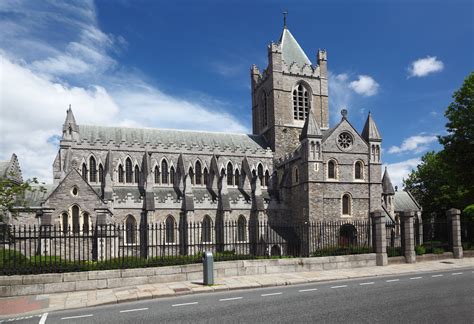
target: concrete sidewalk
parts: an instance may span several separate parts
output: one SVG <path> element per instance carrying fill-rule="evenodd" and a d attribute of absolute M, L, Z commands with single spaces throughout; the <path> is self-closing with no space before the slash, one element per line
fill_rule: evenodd
<path fill-rule="evenodd" d="M 140 285 L 120 288 L 71 292 L 65 293 L 47 294 L 32 296 L 4 298 L 0 298 L 0 319 L 15 316 L 48 312 L 59 310 L 88 307 L 147 299 L 208 292 L 288 285 L 303 283 L 315 282 L 378 276 L 397 275 L 409 273 L 450 270 L 462 268 L 474 268 L 474 258 L 465 258 L 463 259 L 451 259 L 421 262 L 413 264 L 394 264 L 382 267 L 377 266 L 349 269 L 271 274 L 240 276 L 217 278 L 214 286 L 203 286 L 202 281 L 188 281 L 158 284 Z"/>

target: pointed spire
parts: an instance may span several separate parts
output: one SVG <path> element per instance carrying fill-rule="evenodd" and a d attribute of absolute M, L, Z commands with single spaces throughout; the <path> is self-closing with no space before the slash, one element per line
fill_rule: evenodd
<path fill-rule="evenodd" d="M 300 136 L 300 141 L 306 138 L 313 137 L 322 137 L 322 133 L 314 115 L 313 111 L 310 109 L 308 116 L 306 119 L 305 123 Z"/>
<path fill-rule="evenodd" d="M 74 115 L 72 111 L 71 105 L 69 105 L 69 107 L 67 111 L 67 115 L 65 121 L 63 125 L 63 139 L 69 140 L 73 140 L 78 139 L 79 128 L 76 122 Z"/>
<path fill-rule="evenodd" d="M 280 40 L 283 61 L 288 65 L 293 63 L 297 63 L 301 68 L 305 65 L 310 65 L 312 64 L 305 53 L 291 33 L 287 28 L 284 28 Z"/>
<path fill-rule="evenodd" d="M 71 168 L 71 156 L 72 154 L 70 146 L 66 151 L 65 158 L 64 157 L 64 162 L 63 166 L 62 171 L 63 178 L 68 174 Z"/>
<path fill-rule="evenodd" d="M 370 112 L 370 110 L 362 133 L 362 136 L 367 142 L 372 141 L 381 141 L 382 139 L 377 127 L 374 121 Z"/>
<path fill-rule="evenodd" d="M 109 201 L 113 200 L 113 189 L 112 185 L 113 177 L 113 157 L 111 149 L 110 148 L 106 157 L 104 175 L 103 192 L 103 196 L 104 200 Z"/>
<path fill-rule="evenodd" d="M 387 167 L 385 167 L 384 176 L 383 174 L 382 184 L 383 194 L 388 195 L 394 195 L 395 193 L 391 180 L 388 173 Z"/>

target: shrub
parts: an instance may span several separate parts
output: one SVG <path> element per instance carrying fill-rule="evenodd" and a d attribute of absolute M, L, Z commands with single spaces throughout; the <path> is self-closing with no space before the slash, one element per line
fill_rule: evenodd
<path fill-rule="evenodd" d="M 416 255 L 423 255 L 427 252 L 426 251 L 425 247 L 421 245 L 417 245 L 416 247 L 415 245 L 415 249 Z"/>
<path fill-rule="evenodd" d="M 387 256 L 390 257 L 403 256 L 402 250 L 401 247 L 387 247 Z"/>
<path fill-rule="evenodd" d="M 10 249 L 6 249 L 0 248 L 0 267 L 4 268 L 5 267 L 12 267 L 15 265 L 22 265 L 26 263 L 28 259 L 21 252 L 14 250 Z"/>
<path fill-rule="evenodd" d="M 433 248 L 433 249 L 432 253 L 435 254 L 442 254 L 446 251 L 442 248 Z"/>
<path fill-rule="evenodd" d="M 369 247 L 347 246 L 334 246 L 336 247 L 332 247 L 320 249 L 311 253 L 311 257 L 330 256 L 343 255 L 360 254 L 371 253 L 372 249 Z"/>

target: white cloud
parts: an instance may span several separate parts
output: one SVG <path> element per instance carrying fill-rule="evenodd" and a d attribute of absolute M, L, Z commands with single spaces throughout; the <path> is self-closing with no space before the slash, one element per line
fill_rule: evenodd
<path fill-rule="evenodd" d="M 443 62 L 439 60 L 434 56 L 427 56 L 426 58 L 422 58 L 415 61 L 411 63 L 411 64 L 408 68 L 409 76 L 414 77 L 423 77 L 429 74 L 441 71 L 443 70 L 444 66 Z"/>
<path fill-rule="evenodd" d="M 364 96 L 372 96 L 378 93 L 379 84 L 370 76 L 366 75 L 359 75 L 357 80 L 355 80 L 349 83 L 349 87 L 357 93 Z"/>
<path fill-rule="evenodd" d="M 372 77 L 364 75 L 360 75 L 358 80 L 350 81 L 351 77 L 348 73 L 335 74 L 329 71 L 329 100 L 333 122 L 336 122 L 340 120 L 340 112 L 342 108 L 346 108 L 350 113 L 353 111 L 361 115 L 365 115 L 366 107 L 358 107 L 354 110 L 358 98 L 357 98 L 356 94 L 366 96 L 370 93 L 377 92 L 379 85 Z M 366 78 L 372 80 L 372 85 L 371 89 L 368 85 L 370 83 Z M 354 88 L 358 89 L 357 92 Z"/>
<path fill-rule="evenodd" d="M 388 153 L 400 153 L 409 152 L 420 153 L 428 149 L 429 145 L 437 140 L 437 136 L 431 135 L 416 135 L 405 139 L 400 146 L 393 146 L 389 148 Z"/>
<path fill-rule="evenodd" d="M 0 160 L 8 160 L 13 152 L 17 153 L 23 173 L 25 178 L 36 177 L 45 182 L 52 182 L 52 164 L 57 151 L 55 138 L 60 135 L 67 108 L 71 103 L 77 123 L 129 127 L 153 127 L 235 132 L 248 132 L 247 128 L 238 119 L 224 111 L 226 104 L 204 96 L 174 97 L 166 94 L 144 80 L 148 78 L 139 71 L 121 72 L 115 70 L 116 60 L 108 53 L 117 51 L 126 41 L 119 36 L 104 34 L 99 28 L 93 3 L 84 1 L 75 4 L 14 1 L 1 3 L 0 14 L 8 18 L 0 20 L 0 28 L 3 36 L 0 40 Z M 57 34 L 47 40 L 45 31 Z M 9 15 L 18 19 L 8 19 Z M 61 27 L 57 33 L 58 23 Z"/>
<path fill-rule="evenodd" d="M 402 188 L 403 184 L 403 179 L 406 179 L 411 171 L 417 167 L 421 162 L 421 158 L 415 158 L 399 162 L 386 165 L 393 185 Z"/>

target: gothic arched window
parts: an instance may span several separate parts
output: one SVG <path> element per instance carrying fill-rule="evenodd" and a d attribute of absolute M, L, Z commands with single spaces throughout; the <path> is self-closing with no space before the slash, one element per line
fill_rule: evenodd
<path fill-rule="evenodd" d="M 240 185 L 240 173 L 238 169 L 237 170 L 236 168 L 234 177 L 235 181 L 234 182 L 235 186 L 239 187 Z"/>
<path fill-rule="evenodd" d="M 175 181 L 175 173 L 176 173 L 174 168 L 175 167 L 171 166 L 170 171 L 170 184 L 173 185 L 174 185 Z"/>
<path fill-rule="evenodd" d="M 82 178 L 86 181 L 87 181 L 88 175 L 86 163 L 83 163 L 82 166 Z"/>
<path fill-rule="evenodd" d="M 246 218 L 242 215 L 240 215 L 238 219 L 238 241 L 241 242 L 246 241 L 247 239 L 247 223 Z"/>
<path fill-rule="evenodd" d="M 357 161 L 354 166 L 354 178 L 358 180 L 364 179 L 363 178 L 363 167 L 362 162 L 358 161 Z"/>
<path fill-rule="evenodd" d="M 207 215 L 205 215 L 203 220 L 202 223 L 201 242 L 204 243 L 212 243 L 212 222 L 211 218 Z"/>
<path fill-rule="evenodd" d="M 76 205 L 75 205 L 71 208 L 72 214 L 72 227 L 73 233 L 79 233 L 80 227 L 80 221 L 79 217 L 80 213 L 79 207 Z"/>
<path fill-rule="evenodd" d="M 128 215 L 125 222 L 125 243 L 128 244 L 135 244 L 136 242 L 137 235 L 136 231 L 137 225 L 135 218 L 131 215 Z"/>
<path fill-rule="evenodd" d="M 293 99 L 294 119 L 297 120 L 305 120 L 309 112 L 310 103 L 309 102 L 309 92 L 307 88 L 300 83 L 293 91 Z"/>
<path fill-rule="evenodd" d="M 231 162 L 230 161 L 227 165 L 227 185 L 232 186 L 234 184 L 233 180 L 234 176 L 233 171 L 233 166 Z"/>
<path fill-rule="evenodd" d="M 96 161 L 94 157 L 92 155 L 89 160 L 89 173 L 90 171 L 89 180 L 91 182 L 97 182 L 97 170 Z"/>
<path fill-rule="evenodd" d="M 132 163 L 130 158 L 127 158 L 125 164 L 125 179 L 126 183 L 132 183 L 132 178 L 133 172 Z"/>
<path fill-rule="evenodd" d="M 139 167 L 137 166 L 135 166 L 134 171 L 134 181 L 135 183 L 139 183 L 140 179 L 140 174 Z"/>
<path fill-rule="evenodd" d="M 196 161 L 195 166 L 195 184 L 198 185 L 202 185 L 202 172 L 201 163 L 198 161 Z"/>
<path fill-rule="evenodd" d="M 61 216 L 62 222 L 62 227 L 63 233 L 67 233 L 69 229 L 68 219 L 68 215 L 67 213 L 63 213 Z"/>
<path fill-rule="evenodd" d="M 268 170 L 265 171 L 264 182 L 265 182 L 264 185 L 268 187 L 269 185 L 270 179 L 270 175 Z"/>
<path fill-rule="evenodd" d="M 163 159 L 161 163 L 161 167 L 162 175 L 161 173 L 162 179 L 162 184 L 168 184 L 168 165 L 167 161 Z"/>
<path fill-rule="evenodd" d="M 327 174 L 328 179 L 336 179 L 337 176 L 336 171 L 336 164 L 334 160 L 330 160 L 327 165 L 328 167 L 328 176 Z"/>
<path fill-rule="evenodd" d="M 345 215 L 351 215 L 351 198 L 349 194 L 344 194 L 342 198 L 342 214 Z"/>
<path fill-rule="evenodd" d="M 99 164 L 98 172 L 99 182 L 102 183 L 104 182 L 104 169 L 102 165 L 103 164 Z"/>
<path fill-rule="evenodd" d="M 124 183 L 124 170 L 122 165 L 119 165 L 118 170 L 118 182 L 120 183 Z"/>
<path fill-rule="evenodd" d="M 204 185 L 207 185 L 208 183 L 208 178 L 209 176 L 207 168 L 205 166 L 203 174 L 203 179 Z"/>
<path fill-rule="evenodd" d="M 259 178 L 261 186 L 264 186 L 264 176 L 263 165 L 260 163 L 259 162 L 257 169 L 258 178 Z"/>
<path fill-rule="evenodd" d="M 160 172 L 158 166 L 155 166 L 154 171 L 154 182 L 155 184 L 159 184 L 160 178 Z"/>
<path fill-rule="evenodd" d="M 90 226 L 90 215 L 87 213 L 83 213 L 83 233 L 87 234 L 89 232 Z"/>
<path fill-rule="evenodd" d="M 165 224 L 166 228 L 165 237 L 165 242 L 168 243 L 175 243 L 176 241 L 176 234 L 175 236 L 176 228 L 176 223 L 174 218 L 170 215 L 166 218 Z"/>

